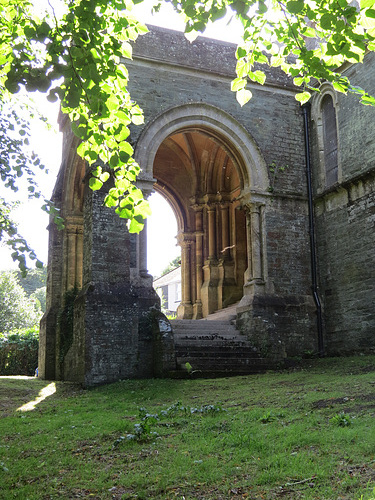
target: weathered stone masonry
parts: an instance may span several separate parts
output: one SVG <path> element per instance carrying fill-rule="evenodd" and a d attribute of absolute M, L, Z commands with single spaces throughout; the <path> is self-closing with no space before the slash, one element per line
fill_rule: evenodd
<path fill-rule="evenodd" d="M 253 100 L 241 109 L 230 89 L 235 63 L 233 45 L 201 38 L 191 45 L 180 33 L 153 27 L 151 32 L 136 41 L 133 60 L 129 62 L 131 96 L 144 108 L 145 125 L 131 129 L 131 138 L 142 172 L 138 183 L 147 196 L 154 188 L 169 201 L 176 215 L 182 255 L 182 299 L 178 314 L 180 318 L 198 319 L 237 302 L 237 326 L 262 355 L 278 360 L 317 351 L 316 311 L 312 297 L 303 118 L 299 104 L 294 99 L 295 89 L 282 73 L 268 69 L 266 86 L 250 84 Z M 48 310 L 42 321 L 39 373 L 44 377 L 74 380 L 90 385 L 131 377 L 164 376 L 175 368 L 173 336 L 168 323 L 163 317 L 146 268 L 146 231 L 135 237 L 127 233 L 126 224 L 102 204 L 104 195 L 85 188 L 85 167 L 75 152 L 76 143 L 66 121 L 61 123 L 64 134 L 64 157 L 54 193 L 55 202 L 61 207 L 67 226 L 62 233 L 50 228 Z M 324 312 L 325 348 L 331 354 L 370 349 L 375 346 L 371 335 L 375 321 L 373 307 L 374 250 L 373 246 L 374 196 L 373 133 L 367 126 L 367 136 L 357 140 L 362 122 L 372 121 L 374 110 L 360 107 L 353 99 L 338 98 L 327 85 L 321 90 L 333 95 L 338 126 L 338 183 L 326 187 L 322 135 L 322 96 L 316 99 L 312 107 L 311 136 L 319 278 Z M 72 328 L 64 333 L 60 317 L 69 291 L 76 287 L 79 291 L 74 303 Z M 374 66 L 370 59 L 363 68 L 347 70 L 367 74 Z M 69 341 L 67 352 L 60 348 Z M 271 165 L 279 171 L 275 178 Z"/>

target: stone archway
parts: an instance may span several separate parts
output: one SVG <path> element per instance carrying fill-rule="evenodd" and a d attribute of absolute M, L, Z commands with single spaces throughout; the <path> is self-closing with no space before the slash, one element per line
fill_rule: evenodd
<path fill-rule="evenodd" d="M 242 299 L 246 282 L 255 278 L 252 269 L 263 269 L 264 265 L 259 262 L 254 263 L 254 255 L 260 260 L 262 253 L 254 246 L 261 245 L 262 237 L 259 217 L 257 230 L 251 220 L 254 216 L 254 201 L 259 215 L 259 200 L 265 194 L 268 180 L 264 161 L 254 141 L 244 128 L 230 115 L 211 105 L 195 103 L 172 108 L 154 120 L 143 132 L 136 146 L 136 158 L 142 168 L 141 183 L 148 191 L 156 180 L 154 188 L 166 197 L 174 209 L 178 222 L 178 242 L 181 246 L 182 266 L 182 298 L 177 317 L 199 319 Z M 261 281 L 265 277 L 261 275 L 256 278 Z"/>

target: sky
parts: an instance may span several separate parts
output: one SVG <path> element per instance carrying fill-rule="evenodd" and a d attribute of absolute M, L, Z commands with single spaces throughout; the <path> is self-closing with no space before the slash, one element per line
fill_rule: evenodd
<path fill-rule="evenodd" d="M 148 270 L 153 276 L 158 276 L 171 260 L 180 254 L 180 249 L 176 244 L 177 226 L 175 218 L 169 205 L 159 194 L 153 194 L 149 199 L 153 214 L 148 219 Z M 38 182 L 42 192 L 48 199 L 51 195 L 61 161 L 62 141 L 62 136 L 58 131 L 57 121 L 58 105 L 49 103 L 44 96 L 36 93 L 35 98 L 39 110 L 48 117 L 53 130 L 48 130 L 41 123 L 33 122 L 32 129 L 31 146 L 49 170 L 48 176 L 41 172 L 38 176 Z M 19 231 L 36 252 L 38 257 L 42 262 L 47 263 L 48 245 L 48 216 L 40 209 L 41 203 L 36 201 L 24 201 L 18 209 L 14 212 L 13 217 L 18 224 Z M 150 11 L 151 2 L 147 1 L 135 6 L 133 12 L 136 17 L 143 22 L 177 30 L 183 31 L 184 23 L 173 10 L 170 4 L 165 4 L 161 12 L 153 16 Z M 238 28 L 234 25 L 228 26 L 229 16 L 206 29 L 205 36 L 233 42 L 238 41 Z M 11 258 L 9 250 L 0 244 L 0 270 L 17 268 Z M 60 0 L 49 0 L 57 10 Z M 19 193 L 18 199 L 28 200 L 25 193 Z M 37 1 L 39 8 L 41 4 L 40 0 Z"/>

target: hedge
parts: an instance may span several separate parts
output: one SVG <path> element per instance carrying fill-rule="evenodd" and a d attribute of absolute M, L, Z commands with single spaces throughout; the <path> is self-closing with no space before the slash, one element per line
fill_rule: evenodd
<path fill-rule="evenodd" d="M 34 375 L 38 364 L 39 331 L 37 327 L 33 328 L 13 331 L 7 334 L 0 333 L 0 375 Z"/>

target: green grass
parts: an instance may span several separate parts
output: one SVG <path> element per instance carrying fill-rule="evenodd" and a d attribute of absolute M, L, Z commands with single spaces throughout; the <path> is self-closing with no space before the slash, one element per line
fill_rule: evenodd
<path fill-rule="evenodd" d="M 375 357 L 314 360 L 298 370 L 253 376 L 199 380 L 148 380 L 126 381 L 90 390 L 83 390 L 72 384 L 56 383 L 56 392 L 49 391 L 30 411 L 19 410 L 23 404 L 36 399 L 42 389 L 54 387 L 48 382 L 32 378 L 0 377 L 0 499 L 31 499 L 80 498 L 103 499 L 286 499 L 359 500 L 373 499 L 375 480 Z M 137 436 L 135 424 L 143 425 Z"/>

